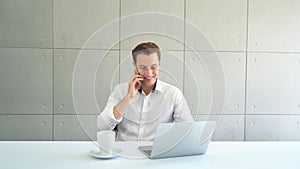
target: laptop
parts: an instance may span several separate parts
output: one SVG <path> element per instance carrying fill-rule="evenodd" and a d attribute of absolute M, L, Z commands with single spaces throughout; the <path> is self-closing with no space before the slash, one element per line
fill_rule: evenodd
<path fill-rule="evenodd" d="M 196 122 L 190 122 L 168 123 L 160 123 L 157 128 L 156 132 L 156 136 L 152 146 L 141 146 L 137 148 L 145 154 L 148 158 L 153 159 L 174 157 L 194 155 L 202 155 L 206 153 L 212 135 L 215 129 L 216 123 L 215 121 L 200 121 Z"/>

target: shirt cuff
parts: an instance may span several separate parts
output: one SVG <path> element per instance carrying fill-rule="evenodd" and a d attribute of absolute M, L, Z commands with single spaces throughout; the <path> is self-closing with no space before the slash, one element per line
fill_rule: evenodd
<path fill-rule="evenodd" d="M 119 123 L 122 121 L 123 117 L 119 118 L 121 119 L 116 119 L 113 113 L 107 114 L 106 112 L 104 115 L 103 113 L 103 117 L 102 115 L 104 121 L 108 124 L 108 126 L 114 127 Z"/>

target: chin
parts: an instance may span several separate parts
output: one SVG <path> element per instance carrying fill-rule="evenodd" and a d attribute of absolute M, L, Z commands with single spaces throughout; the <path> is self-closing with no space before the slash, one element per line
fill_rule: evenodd
<path fill-rule="evenodd" d="M 144 80 L 145 84 L 145 85 L 150 86 L 155 84 L 157 78 L 155 77 L 154 77 L 150 80 Z"/>

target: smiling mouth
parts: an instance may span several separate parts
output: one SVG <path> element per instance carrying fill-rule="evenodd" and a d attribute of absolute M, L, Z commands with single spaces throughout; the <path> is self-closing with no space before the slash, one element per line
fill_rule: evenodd
<path fill-rule="evenodd" d="M 147 81 L 151 80 L 155 77 L 148 78 L 144 77 L 143 79 Z"/>
<path fill-rule="evenodd" d="M 144 77 L 143 76 L 143 81 L 141 82 L 148 83 L 152 82 L 155 77 L 148 78 Z"/>

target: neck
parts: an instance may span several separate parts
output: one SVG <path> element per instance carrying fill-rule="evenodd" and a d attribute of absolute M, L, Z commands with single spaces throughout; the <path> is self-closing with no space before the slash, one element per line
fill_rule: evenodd
<path fill-rule="evenodd" d="M 142 85 L 141 87 L 144 92 L 147 96 L 149 94 L 153 91 L 155 84 L 156 86 L 157 80 L 157 78 L 156 81 L 153 85 L 149 86 Z"/>
<path fill-rule="evenodd" d="M 154 87 L 154 85 L 150 86 L 149 87 L 147 86 L 142 86 L 142 89 L 146 95 L 150 94 L 152 91 Z"/>

